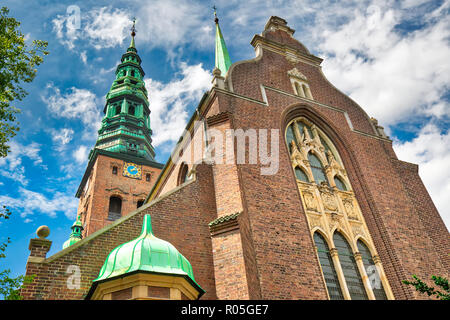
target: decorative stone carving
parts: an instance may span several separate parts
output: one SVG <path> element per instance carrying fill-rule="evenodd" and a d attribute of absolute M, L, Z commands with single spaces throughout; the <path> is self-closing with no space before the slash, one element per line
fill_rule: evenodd
<path fill-rule="evenodd" d="M 358 214 L 353 202 L 353 200 L 349 198 L 347 198 L 342 200 L 346 212 L 349 219 L 355 220 L 359 220 Z"/>
<path fill-rule="evenodd" d="M 356 252 L 353 254 L 356 261 L 361 261 L 362 259 L 362 254 L 358 252 Z"/>
<path fill-rule="evenodd" d="M 352 229 L 353 235 L 356 237 L 360 235 L 363 236 L 365 235 L 364 229 L 361 226 L 357 225 L 355 226 L 353 226 Z"/>
<path fill-rule="evenodd" d="M 321 191 L 321 195 L 325 209 L 331 211 L 337 211 L 338 207 L 336 201 L 333 194 L 329 192 L 327 192 Z"/>
<path fill-rule="evenodd" d="M 294 166 L 299 165 L 304 161 L 306 160 L 307 162 L 307 159 L 302 149 L 299 150 L 294 140 L 291 140 L 290 146 L 291 148 L 291 160 Z"/>
<path fill-rule="evenodd" d="M 340 175 L 346 176 L 346 172 L 342 166 L 338 163 L 333 154 L 329 149 L 326 153 L 329 165 L 329 166 L 335 170 L 335 172 L 342 174 Z"/>
<path fill-rule="evenodd" d="M 300 62 L 300 59 L 295 56 L 291 55 L 286 55 L 286 59 L 287 59 L 289 63 L 294 64 L 298 64 L 296 63 Z"/>
<path fill-rule="evenodd" d="M 378 255 L 374 255 L 372 258 L 372 260 L 373 260 L 375 264 L 380 263 L 381 263 L 381 260 L 379 256 Z"/>
<path fill-rule="evenodd" d="M 293 77 L 306 81 L 307 79 L 307 77 L 303 74 L 296 68 L 292 68 L 294 69 L 288 71 L 288 75 L 292 77 Z"/>
<path fill-rule="evenodd" d="M 318 207 L 317 202 L 314 196 L 311 192 L 305 191 L 307 192 L 303 192 L 303 198 L 304 196 L 305 203 L 307 210 L 318 211 Z"/>
<path fill-rule="evenodd" d="M 341 216 L 340 216 L 336 213 L 331 213 L 328 220 L 330 232 L 331 231 L 336 227 L 339 227 L 341 222 Z"/>
<path fill-rule="evenodd" d="M 320 218 L 318 217 L 314 217 L 308 216 L 308 219 L 310 226 L 311 231 L 313 228 L 318 227 L 322 228 L 322 222 Z"/>
<path fill-rule="evenodd" d="M 330 252 L 331 257 L 335 257 L 338 256 L 338 252 L 337 248 L 332 248 L 331 247 Z"/>
<path fill-rule="evenodd" d="M 311 128 L 311 130 L 313 134 L 312 141 L 309 143 L 314 146 L 321 151 L 322 154 L 325 150 L 320 140 L 320 138 L 317 129 L 315 125 L 312 125 Z"/>
<path fill-rule="evenodd" d="M 383 127 L 378 124 L 378 120 L 372 117 L 370 120 L 372 123 L 376 131 L 377 135 L 384 138 L 388 138 L 384 131 L 384 127 Z"/>

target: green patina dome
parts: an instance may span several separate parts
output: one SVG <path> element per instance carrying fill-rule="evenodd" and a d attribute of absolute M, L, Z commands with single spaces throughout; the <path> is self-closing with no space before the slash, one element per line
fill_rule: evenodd
<path fill-rule="evenodd" d="M 131 241 L 120 245 L 111 251 L 101 269 L 98 278 L 92 281 L 97 282 L 121 276 L 138 271 L 175 275 L 188 277 L 193 283 L 197 287 L 202 291 L 201 287 L 195 282 L 192 267 L 189 261 L 170 243 L 154 236 L 152 232 L 151 219 L 149 214 L 145 215 L 141 233 L 139 237 Z"/>

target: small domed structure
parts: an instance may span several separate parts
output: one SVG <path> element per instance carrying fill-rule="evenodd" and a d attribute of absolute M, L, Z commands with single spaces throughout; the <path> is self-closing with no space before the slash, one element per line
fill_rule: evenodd
<path fill-rule="evenodd" d="M 63 246 L 63 250 L 64 249 L 76 243 L 82 239 L 82 232 L 84 228 L 83 229 L 82 223 L 80 219 L 82 217 L 78 216 L 71 228 L 72 230 L 71 234 L 68 240 L 64 242 Z"/>
<path fill-rule="evenodd" d="M 124 299 L 197 299 L 205 292 L 195 281 L 191 264 L 172 244 L 153 235 L 151 223 L 151 216 L 147 214 L 144 218 L 141 234 L 138 238 L 120 245 L 110 252 L 100 271 L 99 276 L 95 279 L 86 299 L 114 299 L 114 296 Z M 118 283 L 117 292 L 113 287 L 114 280 Z M 100 289 L 107 282 L 106 291 Z M 113 294 L 120 291 L 121 295 Z M 140 290 L 134 289 L 141 286 Z M 128 295 L 123 292 L 128 290 Z M 136 286 L 136 280 L 140 285 Z M 129 282 L 130 286 L 125 285 Z"/>

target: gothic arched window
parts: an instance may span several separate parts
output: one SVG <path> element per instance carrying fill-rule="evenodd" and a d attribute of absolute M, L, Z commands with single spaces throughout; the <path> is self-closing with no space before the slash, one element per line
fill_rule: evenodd
<path fill-rule="evenodd" d="M 295 174 L 298 180 L 299 179 L 300 181 L 309 182 L 309 180 L 306 174 L 300 167 L 296 167 L 295 170 Z"/>
<path fill-rule="evenodd" d="M 317 251 L 320 263 L 330 299 L 331 300 L 344 300 L 342 292 L 338 278 L 327 243 L 326 242 L 322 235 L 317 232 L 315 232 L 313 237 Z"/>
<path fill-rule="evenodd" d="M 323 182 L 326 182 L 328 185 L 328 182 L 323 166 L 321 162 L 317 156 L 310 152 L 309 154 L 308 152 L 308 158 L 311 168 L 311 169 L 315 182 L 320 185 L 322 181 Z"/>
<path fill-rule="evenodd" d="M 116 196 L 111 196 L 109 202 L 109 207 L 108 220 L 115 220 L 121 217 L 122 201 L 122 199 Z"/>
<path fill-rule="evenodd" d="M 144 203 L 144 199 L 141 199 L 137 201 L 137 208 L 141 207 Z"/>
<path fill-rule="evenodd" d="M 129 114 L 134 116 L 135 114 L 135 107 L 133 106 L 129 106 L 129 113 L 128 111 Z"/>
<path fill-rule="evenodd" d="M 293 124 L 292 124 L 288 126 L 286 132 L 286 141 L 288 145 L 289 147 L 291 143 L 291 141 L 297 142 L 296 141 L 293 129 Z M 291 153 L 293 151 L 289 149 Z"/>
<path fill-rule="evenodd" d="M 347 241 L 340 233 L 336 231 L 333 236 L 334 244 L 338 252 L 338 256 L 349 292 L 350 296 L 352 300 L 368 300 L 365 288 L 363 283 L 353 254 L 350 246 Z"/>
<path fill-rule="evenodd" d="M 357 243 L 358 250 L 361 254 L 362 260 L 372 288 L 372 290 L 375 296 L 376 300 L 387 300 L 387 298 L 381 279 L 377 270 L 370 251 L 366 245 L 360 240 L 358 240 Z"/>
<path fill-rule="evenodd" d="M 338 189 L 340 190 L 347 191 L 347 189 L 344 183 L 339 177 L 335 176 L 334 179 L 335 184 Z"/>

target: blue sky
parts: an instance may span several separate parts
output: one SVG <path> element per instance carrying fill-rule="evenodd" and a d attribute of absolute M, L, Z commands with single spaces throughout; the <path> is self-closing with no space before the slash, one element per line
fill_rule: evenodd
<path fill-rule="evenodd" d="M 136 44 L 146 75 L 145 79 L 149 95 L 154 144 L 158 161 L 164 163 L 204 92 L 210 88 L 214 61 L 214 27 L 212 5 L 217 5 L 222 30 L 233 62 L 253 58 L 255 53 L 249 42 L 254 34 L 260 33 L 271 14 L 281 16 L 296 31 L 295 36 L 314 54 L 325 59 L 322 64 L 324 73 L 331 82 L 361 105 L 369 115 L 377 118 L 393 142 L 399 159 L 419 164 L 419 172 L 446 224 L 450 227 L 450 136 L 449 127 L 450 23 L 449 15 L 450 1 L 407 0 L 403 1 L 229 1 L 202 2 L 169 0 L 155 1 L 63 1 L 8 0 L 2 4 L 10 8 L 10 15 L 22 22 L 21 31 L 30 39 L 48 40 L 50 54 L 39 68 L 37 78 L 25 87 L 29 94 L 26 99 L 16 104 L 22 111 L 18 118 L 21 130 L 11 142 L 11 151 L 7 158 L 0 160 L 0 202 L 8 205 L 13 211 L 12 219 L 0 224 L 2 238 L 11 237 L 12 241 L 7 250 L 7 258 L 0 260 L 0 270 L 11 268 L 13 275 L 24 274 L 29 244 L 40 224 L 49 226 L 53 243 L 49 255 L 57 253 L 69 235 L 78 204 L 75 194 L 86 166 L 88 153 L 95 142 L 106 95 L 113 81 L 115 68 L 130 42 L 131 18 L 136 16 Z M 79 7 L 79 20 L 73 19 Z"/>

